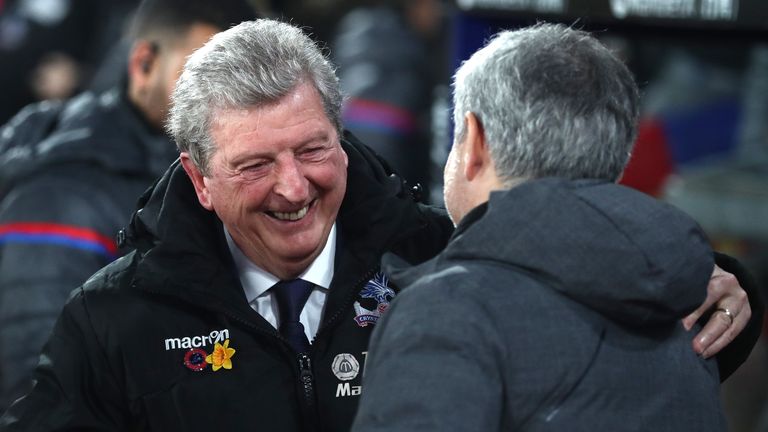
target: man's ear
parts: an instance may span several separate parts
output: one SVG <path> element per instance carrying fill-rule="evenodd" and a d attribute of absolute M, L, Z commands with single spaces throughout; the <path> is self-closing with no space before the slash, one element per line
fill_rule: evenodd
<path fill-rule="evenodd" d="M 146 84 L 156 63 L 158 48 L 156 43 L 145 40 L 137 40 L 134 44 L 131 49 L 128 62 L 128 71 L 131 85 L 138 89 L 143 88 Z"/>
<path fill-rule="evenodd" d="M 488 168 L 492 167 L 489 150 L 487 144 L 483 127 L 478 117 L 472 111 L 465 114 L 465 126 L 466 136 L 462 148 L 464 163 L 464 175 L 468 181 L 474 180 L 478 175 L 482 175 Z"/>
<path fill-rule="evenodd" d="M 191 159 L 188 152 L 181 152 L 180 159 L 182 166 L 193 184 L 199 201 L 202 206 L 208 210 L 214 210 L 209 191 L 205 182 L 205 178 Z"/>

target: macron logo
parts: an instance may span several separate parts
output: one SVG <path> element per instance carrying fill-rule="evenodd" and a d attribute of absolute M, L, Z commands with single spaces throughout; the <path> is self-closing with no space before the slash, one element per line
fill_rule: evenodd
<path fill-rule="evenodd" d="M 224 329 L 222 330 L 216 330 L 212 331 L 207 335 L 194 336 L 190 337 L 172 338 L 165 339 L 165 350 L 186 349 L 198 348 L 216 343 L 221 343 L 230 338 L 228 329 Z"/>

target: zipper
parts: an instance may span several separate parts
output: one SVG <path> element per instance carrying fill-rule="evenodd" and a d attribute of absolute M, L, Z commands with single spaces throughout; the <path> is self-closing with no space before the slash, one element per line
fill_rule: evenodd
<path fill-rule="evenodd" d="M 314 375 L 312 371 L 312 363 L 309 354 L 305 352 L 297 355 L 299 374 L 299 382 L 304 402 L 301 406 L 304 420 L 309 424 L 317 423 L 314 382 Z M 219 311 L 231 319 L 241 323 L 255 331 L 282 341 L 285 346 L 289 345 L 289 341 L 279 334 L 275 334 L 270 331 L 265 330 L 255 324 L 240 317 L 236 316 L 225 310 Z"/>
<path fill-rule="evenodd" d="M 308 408 L 313 409 L 315 405 L 314 376 L 312 370 L 311 360 L 307 353 L 298 353 L 298 361 L 300 373 L 299 378 L 305 401 Z"/>

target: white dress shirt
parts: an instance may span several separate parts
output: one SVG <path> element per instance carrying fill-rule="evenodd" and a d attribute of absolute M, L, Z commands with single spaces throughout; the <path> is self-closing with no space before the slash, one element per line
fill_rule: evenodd
<path fill-rule="evenodd" d="M 309 341 L 313 341 L 319 327 L 327 294 L 334 272 L 334 264 L 336 244 L 336 225 L 334 224 L 329 234 L 328 240 L 320 254 L 299 278 L 310 282 L 315 285 L 300 315 L 300 321 L 303 325 Z M 246 257 L 232 239 L 230 235 L 225 229 L 226 240 L 238 271 L 240 280 L 245 292 L 246 297 L 251 307 L 276 328 L 278 328 L 278 317 L 277 306 L 273 299 L 273 294 L 269 289 L 280 280 L 280 279 L 257 266 Z"/>

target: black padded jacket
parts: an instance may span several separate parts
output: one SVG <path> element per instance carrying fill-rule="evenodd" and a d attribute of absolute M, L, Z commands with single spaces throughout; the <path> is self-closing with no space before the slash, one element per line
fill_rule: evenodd
<path fill-rule="evenodd" d="M 139 197 L 178 155 L 174 146 L 163 133 L 154 133 L 126 100 L 120 90 L 114 89 L 101 94 L 85 93 L 65 103 L 45 102 L 27 107 L 0 131 L 0 291 L 0 412 L 15 399 L 29 390 L 31 372 L 37 362 L 39 353 L 71 291 L 102 267 L 121 255 L 114 239 L 119 229 L 127 223 Z"/>
<path fill-rule="evenodd" d="M 347 137 L 342 144 L 349 158 L 347 191 L 337 219 L 338 239 L 334 273 L 321 324 L 309 354 L 298 358 L 278 332 L 249 306 L 225 240 L 220 219 L 200 206 L 191 183 L 177 162 L 143 199 L 124 237 L 136 250 L 106 267 L 73 294 L 55 328 L 35 374 L 37 382 L 30 394 L 7 410 L 0 422 L 1 430 L 154 430 L 158 431 L 249 430 L 284 432 L 311 430 L 348 431 L 357 408 L 369 337 L 377 320 L 397 291 L 379 270 L 381 255 L 390 251 L 413 263 L 425 261 L 443 248 L 453 229 L 445 212 L 416 203 L 399 178 L 390 174 L 371 151 Z M 213 367 L 204 358 L 231 348 L 231 369 Z"/>

